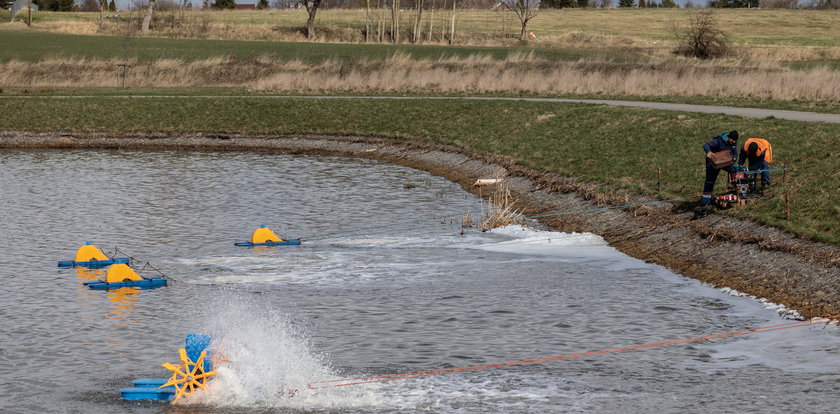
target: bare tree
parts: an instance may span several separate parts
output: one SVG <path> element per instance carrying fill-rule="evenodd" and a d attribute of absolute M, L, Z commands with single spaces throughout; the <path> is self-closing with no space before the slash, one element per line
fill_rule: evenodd
<path fill-rule="evenodd" d="M 521 26 L 520 41 L 525 41 L 527 37 L 527 23 L 534 18 L 538 13 L 540 2 L 540 0 L 502 0 L 502 2 L 509 10 L 513 11 L 520 20 Z"/>
<path fill-rule="evenodd" d="M 314 23 L 317 12 L 322 0 L 301 0 L 301 2 L 304 6 L 308 14 L 308 17 L 306 25 L 306 37 L 309 39 L 313 39 L 315 36 L 315 32 Z"/>
<path fill-rule="evenodd" d="M 730 42 L 726 33 L 719 29 L 714 11 L 710 9 L 704 9 L 697 12 L 689 12 L 688 17 L 688 25 L 685 27 L 674 26 L 674 33 L 677 39 L 678 43 L 675 53 L 683 56 L 694 57 L 702 59 L 711 59 L 726 56 L 730 51 Z"/>

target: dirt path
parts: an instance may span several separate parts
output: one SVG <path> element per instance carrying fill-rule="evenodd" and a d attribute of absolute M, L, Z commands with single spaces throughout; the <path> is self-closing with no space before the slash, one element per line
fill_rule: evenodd
<path fill-rule="evenodd" d="M 241 99 L 245 98 L 258 99 L 380 99 L 407 100 L 475 100 L 498 101 L 546 102 L 555 103 L 579 103 L 620 106 L 676 111 L 722 114 L 752 118 L 765 118 L 772 117 L 780 119 L 809 122 L 840 123 L 840 114 L 836 114 L 768 109 L 670 103 L 637 101 L 548 98 L 517 98 L 495 97 L 418 97 L 396 96 L 294 96 L 272 95 L 203 96 L 147 95 L 128 95 L 124 96 L 106 96 L 110 98 L 141 99 L 146 98 L 180 99 L 199 98 L 227 99 L 232 98 Z M 103 98 L 103 96 L 44 96 L 22 95 L 6 96 L 0 95 L 0 99 L 82 99 Z"/>
<path fill-rule="evenodd" d="M 806 316 L 840 317 L 840 248 L 799 239 L 776 229 L 717 215 L 691 221 L 692 214 L 688 206 L 661 203 L 630 208 L 605 210 L 595 213 L 567 214 L 540 219 L 544 224 L 561 231 L 591 232 L 601 235 L 613 246 L 631 256 L 667 267 L 676 272 L 719 287 L 726 286 L 780 303 L 797 310 Z M 610 199 L 592 186 L 577 183 L 571 178 L 529 170 L 501 159 L 465 152 L 457 148 L 410 141 L 368 137 L 282 136 L 258 136 L 203 134 L 108 134 L 0 132 L 0 148 L 175 149 L 209 151 L 250 151 L 347 156 L 382 160 L 428 171 L 458 183 L 468 191 L 478 194 L 480 190 L 471 186 L 477 178 L 495 178 L 500 173 L 506 177 L 513 194 L 528 215 L 581 210 L 649 201 L 643 198 Z"/>

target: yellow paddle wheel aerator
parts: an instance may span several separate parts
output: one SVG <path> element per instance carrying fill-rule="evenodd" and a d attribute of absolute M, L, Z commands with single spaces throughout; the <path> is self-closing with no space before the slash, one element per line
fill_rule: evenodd
<path fill-rule="evenodd" d="M 205 371 L 205 361 L 206 351 L 202 351 L 197 360 L 193 361 L 188 357 L 186 349 L 182 348 L 179 352 L 182 364 L 178 365 L 166 363 L 160 365 L 174 373 L 172 375 L 167 382 L 158 388 L 162 388 L 170 386 L 174 386 L 175 390 L 175 397 L 172 403 L 177 403 L 182 396 L 191 396 L 197 389 L 206 390 L 206 381 L 212 376 L 216 374 L 216 370 Z"/>

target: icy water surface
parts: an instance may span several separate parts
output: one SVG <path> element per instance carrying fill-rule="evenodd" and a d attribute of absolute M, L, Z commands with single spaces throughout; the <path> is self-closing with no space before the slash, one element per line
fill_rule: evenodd
<path fill-rule="evenodd" d="M 208 391 L 193 400 L 188 413 L 284 412 L 288 413 L 337 412 L 388 413 L 417 411 L 471 413 L 597 412 L 602 413 L 836 412 L 840 401 L 840 334 L 836 327 L 805 327 L 706 342 L 373 384 L 310 390 L 305 385 L 328 379 L 413 372 L 558 355 L 723 332 L 785 322 L 754 300 L 735 297 L 616 252 L 596 236 L 511 228 L 485 233 L 461 230 L 448 219 L 479 210 L 479 201 L 453 184 L 423 172 L 372 161 L 338 158 L 236 153 L 0 150 L 0 258 L 3 282 L 0 286 L 0 412 L 183 412 L 161 403 L 122 402 L 117 391 L 135 378 L 166 376 L 161 362 L 176 362 L 187 333 L 209 333 L 219 341 L 228 359 Z M 172 276 L 177 282 L 157 290 L 91 291 L 81 284 L 93 275 L 56 267 L 57 260 L 69 260 L 86 240 L 110 252 L 115 246 Z M 261 223 L 291 237 L 304 237 L 302 246 L 255 249 L 233 247 Z"/>

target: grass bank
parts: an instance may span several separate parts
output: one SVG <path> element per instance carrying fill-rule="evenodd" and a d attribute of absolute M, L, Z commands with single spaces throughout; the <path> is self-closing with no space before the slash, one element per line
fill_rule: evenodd
<path fill-rule="evenodd" d="M 219 133 L 364 135 L 411 139 L 459 146 L 466 150 L 507 157 L 532 169 L 556 172 L 599 185 L 607 193 L 645 194 L 665 199 L 698 196 L 703 180 L 702 143 L 725 130 L 738 129 L 745 135 L 772 140 L 777 168 L 786 163 L 791 169 L 787 183 L 781 183 L 781 174 L 775 174 L 776 192 L 742 209 L 725 212 L 825 242 L 840 246 L 840 173 L 838 169 L 836 141 L 840 133 L 840 125 L 795 122 L 772 119 L 759 120 L 725 116 L 588 105 L 514 102 L 353 100 L 332 99 L 190 98 L 132 98 L 102 97 L 90 98 L 46 99 L 0 99 L 0 129 L 42 131 L 166 132 L 206 132 Z M 786 221 L 784 195 L 791 193 L 792 217 Z M 657 183 L 657 167 L 663 170 L 661 188 Z"/>

